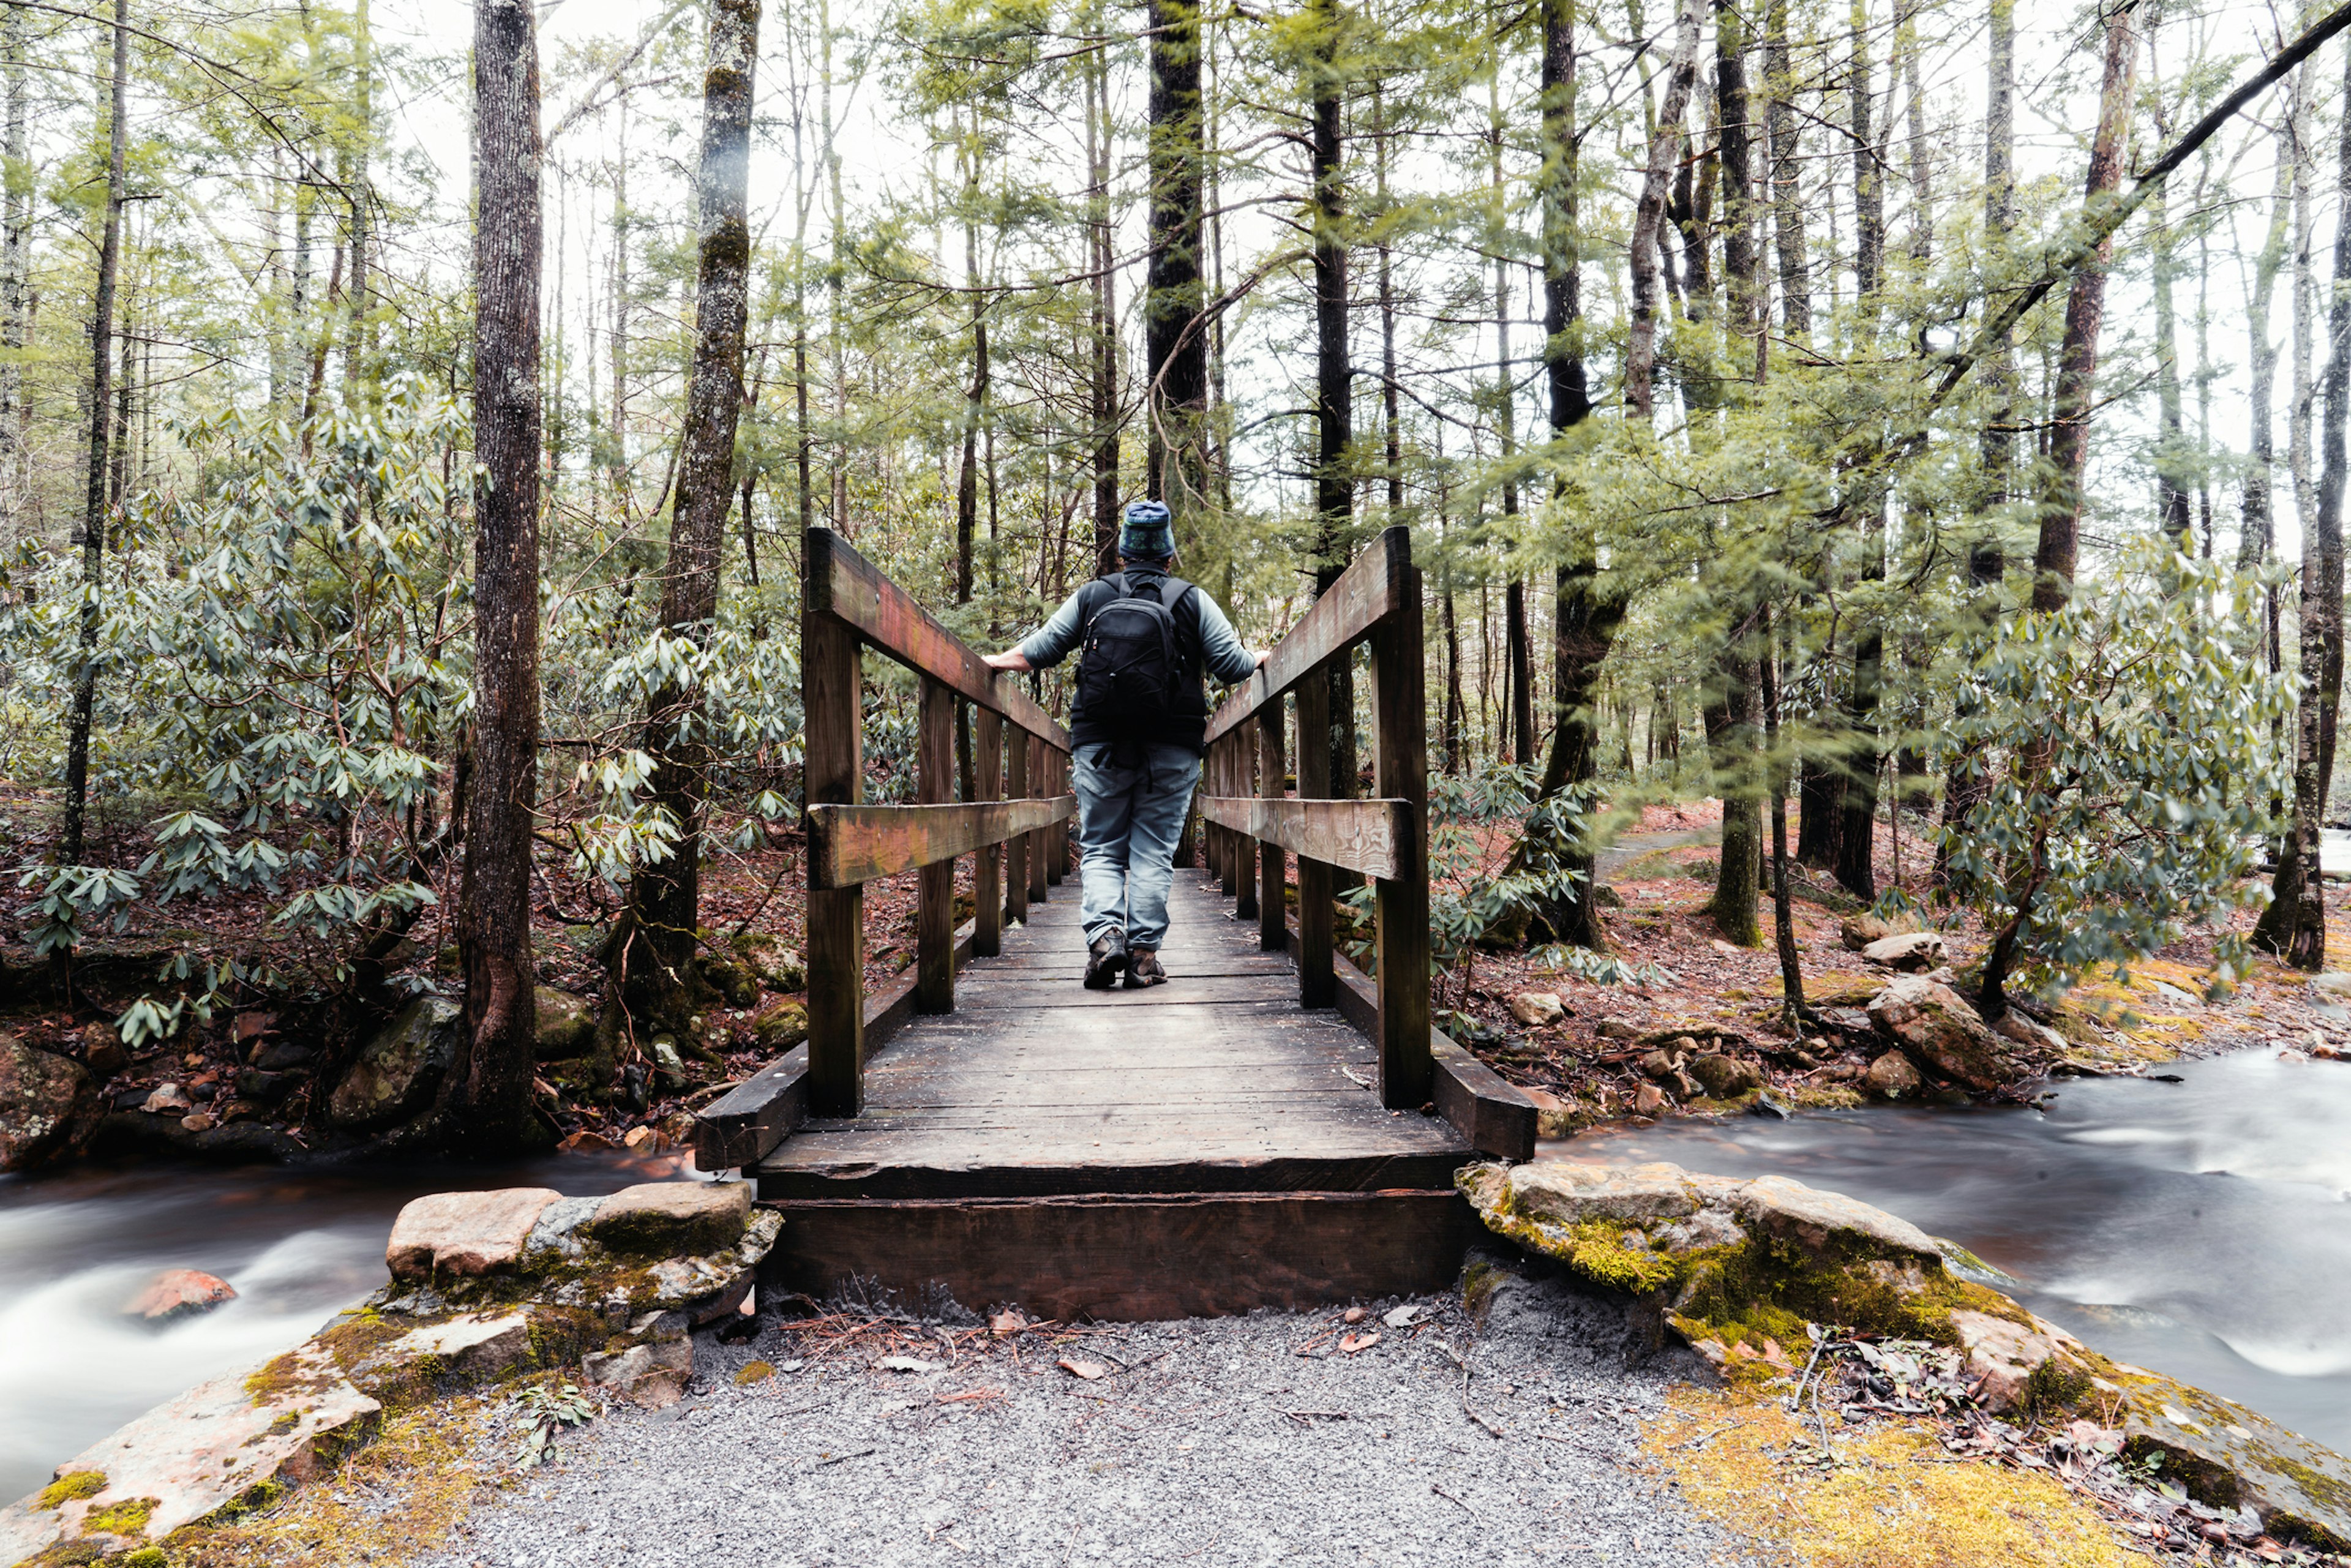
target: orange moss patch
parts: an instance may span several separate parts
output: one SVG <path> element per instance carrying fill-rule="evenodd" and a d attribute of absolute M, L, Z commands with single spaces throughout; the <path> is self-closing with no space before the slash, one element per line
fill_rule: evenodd
<path fill-rule="evenodd" d="M 1810 1568 L 2127 1568 L 2137 1561 L 2096 1511 L 2050 1479 L 1948 1456 L 1931 1435 L 1890 1426 L 1851 1429 L 1830 1422 L 1835 1463 L 1816 1460 L 1817 1428 L 1791 1417 L 1774 1397 L 1750 1398 L 1729 1392 L 1684 1389 L 1669 1396 L 1669 1412 L 1648 1430 L 1645 1447 L 1677 1481 L 1682 1494 L 1703 1515 Z"/>

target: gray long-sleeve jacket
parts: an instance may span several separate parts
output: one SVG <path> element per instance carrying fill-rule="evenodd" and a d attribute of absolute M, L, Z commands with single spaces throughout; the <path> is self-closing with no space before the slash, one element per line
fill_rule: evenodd
<path fill-rule="evenodd" d="M 1256 670 L 1256 658 L 1242 643 L 1223 612 L 1196 585 L 1188 584 L 1169 612 L 1176 624 L 1178 656 L 1183 663 L 1172 732 L 1159 738 L 1202 750 L 1207 707 L 1201 678 L 1204 673 L 1228 685 L 1246 679 Z M 1035 668 L 1051 667 L 1079 647 L 1094 615 L 1120 592 L 1115 580 L 1097 578 L 1075 591 L 1045 624 L 1019 645 L 1019 651 Z M 1073 745 L 1083 746 L 1119 738 L 1107 716 L 1088 716 L 1081 704 L 1072 711 L 1071 728 Z M 1138 567 L 1123 574 L 1131 589 L 1139 590 L 1166 575 Z"/>

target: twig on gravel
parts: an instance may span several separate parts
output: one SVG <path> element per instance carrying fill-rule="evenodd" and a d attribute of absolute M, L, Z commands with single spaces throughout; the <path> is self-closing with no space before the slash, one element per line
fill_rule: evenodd
<path fill-rule="evenodd" d="M 1350 1418 L 1350 1413 L 1345 1411 L 1316 1410 L 1282 1410 L 1282 1414 L 1304 1426 L 1311 1426 L 1312 1419 L 1344 1420 Z"/>
<path fill-rule="evenodd" d="M 1687 1440 L 1667 1446 L 1669 1451 L 1698 1448 L 1714 1437 L 1729 1429 L 1737 1423 L 1725 1422 Z"/>
<path fill-rule="evenodd" d="M 1447 1490 L 1439 1484 L 1432 1483 L 1431 1490 L 1437 1495 L 1455 1504 L 1471 1514 L 1473 1518 L 1477 1517 L 1477 1510 L 1457 1496 Z"/>
<path fill-rule="evenodd" d="M 878 1452 L 878 1448 L 869 1448 L 865 1449 L 820 1458 L 815 1468 L 825 1468 L 846 1461 L 871 1456 Z"/>
<path fill-rule="evenodd" d="M 1506 1435 L 1504 1429 L 1484 1417 L 1470 1406 L 1465 1393 L 1461 1402 L 1461 1407 L 1470 1419 L 1495 1439 L 1503 1440 Z"/>

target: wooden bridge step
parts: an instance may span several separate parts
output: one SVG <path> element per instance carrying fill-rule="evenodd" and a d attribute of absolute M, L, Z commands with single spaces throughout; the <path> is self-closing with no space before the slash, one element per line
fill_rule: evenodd
<path fill-rule="evenodd" d="M 1326 1302 L 1437 1291 L 1450 1286 L 1479 1228 L 1473 1210 L 1451 1190 L 1017 1197 L 998 1200 L 794 1202 L 784 1204 L 785 1237 L 762 1278 L 766 1285 L 823 1298 L 852 1275 L 918 1300 L 935 1285 L 975 1312 L 1012 1304 L 1050 1320 L 1142 1321 L 1242 1313 L 1262 1307 L 1301 1309 Z"/>

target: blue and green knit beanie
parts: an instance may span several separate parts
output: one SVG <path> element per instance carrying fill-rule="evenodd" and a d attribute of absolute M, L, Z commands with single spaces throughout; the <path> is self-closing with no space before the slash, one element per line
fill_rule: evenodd
<path fill-rule="evenodd" d="M 1165 504 L 1155 499 L 1132 502 L 1126 508 L 1118 548 L 1123 558 L 1139 561 L 1165 562 L 1173 559 L 1176 549 L 1169 510 Z"/>

